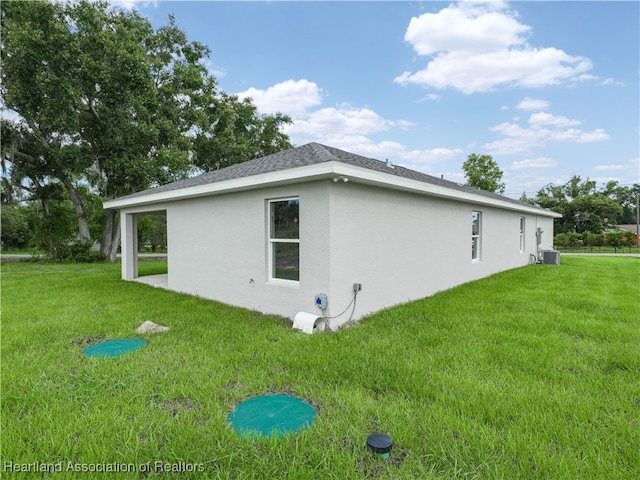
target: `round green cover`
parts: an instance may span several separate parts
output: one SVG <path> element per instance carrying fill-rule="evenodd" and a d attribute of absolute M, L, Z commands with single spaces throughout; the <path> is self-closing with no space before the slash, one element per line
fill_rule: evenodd
<path fill-rule="evenodd" d="M 84 351 L 85 355 L 92 357 L 116 357 L 138 349 L 147 344 L 146 340 L 140 339 L 122 339 L 118 340 L 110 340 L 96 344 L 86 348 Z"/>
<path fill-rule="evenodd" d="M 251 398 L 237 405 L 235 410 L 228 414 L 228 420 L 238 435 L 260 435 L 265 436 L 274 435 L 279 436 L 299 430 L 312 424 L 316 414 L 315 408 L 303 400 L 289 395 L 275 394 L 269 394 Z"/>

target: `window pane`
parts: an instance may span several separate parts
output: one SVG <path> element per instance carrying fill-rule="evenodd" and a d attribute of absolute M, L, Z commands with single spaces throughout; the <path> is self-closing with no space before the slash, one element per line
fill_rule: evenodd
<path fill-rule="evenodd" d="M 271 219 L 271 227 L 270 232 L 271 238 L 286 239 L 299 239 L 299 199 L 292 199 L 288 200 L 271 202 L 271 209 L 270 213 Z"/>
<path fill-rule="evenodd" d="M 472 211 L 472 260 L 479 260 L 480 256 L 480 241 L 481 219 L 481 212 L 476 211 Z"/>
<path fill-rule="evenodd" d="M 274 278 L 299 281 L 299 244 L 297 243 L 276 242 L 272 244 L 273 246 L 273 266 L 272 270 Z"/>
<path fill-rule="evenodd" d="M 480 213 L 478 212 L 472 212 L 472 235 L 479 235 L 480 231 Z"/>

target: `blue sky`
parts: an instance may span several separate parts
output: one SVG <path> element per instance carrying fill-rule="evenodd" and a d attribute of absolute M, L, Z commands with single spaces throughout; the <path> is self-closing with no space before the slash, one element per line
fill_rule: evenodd
<path fill-rule="evenodd" d="M 295 123 L 285 129 L 295 146 L 314 141 L 464 183 L 462 164 L 470 153 L 490 154 L 503 170 L 507 196 L 518 198 L 524 191 L 531 196 L 548 183 L 563 184 L 574 174 L 602 183 L 615 179 L 625 186 L 640 182 L 640 2 L 565 2 L 279 2 L 147 1 L 123 0 L 120 5 L 140 11 L 157 28 L 167 23 L 168 15 L 173 14 L 179 27 L 193 40 L 206 44 L 212 51 L 208 66 L 225 92 L 251 97 L 262 113 L 288 113 Z"/>

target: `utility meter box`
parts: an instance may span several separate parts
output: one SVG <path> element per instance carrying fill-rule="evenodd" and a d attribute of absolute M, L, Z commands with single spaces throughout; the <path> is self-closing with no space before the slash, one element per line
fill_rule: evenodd
<path fill-rule="evenodd" d="M 323 311 L 327 309 L 327 303 L 328 303 L 327 299 L 327 295 L 323 293 L 320 293 L 315 296 L 315 306 Z"/>

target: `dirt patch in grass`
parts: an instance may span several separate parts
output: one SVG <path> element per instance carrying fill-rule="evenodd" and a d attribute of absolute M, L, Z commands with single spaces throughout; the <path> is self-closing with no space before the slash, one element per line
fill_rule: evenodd
<path fill-rule="evenodd" d="M 369 451 L 367 452 L 367 456 L 361 460 L 358 466 L 359 470 L 365 478 L 388 478 L 390 473 L 389 464 L 399 469 L 408 455 L 405 451 L 396 449 L 395 455 L 392 450 L 390 458 L 384 459 L 379 458 Z"/>
<path fill-rule="evenodd" d="M 170 412 L 173 417 L 177 416 L 180 412 L 186 412 L 195 410 L 199 408 L 199 404 L 193 400 L 188 398 L 178 398 L 174 399 L 166 400 L 156 402 L 155 405 Z"/>
<path fill-rule="evenodd" d="M 408 454 L 407 453 L 403 451 L 399 451 L 394 455 L 389 458 L 390 462 L 397 467 L 400 467 L 404 461 Z"/>
<path fill-rule="evenodd" d="M 107 337 L 104 335 L 98 335 L 94 336 L 80 337 L 71 340 L 70 344 L 80 346 L 87 346 L 95 344 L 102 341 Z"/>

